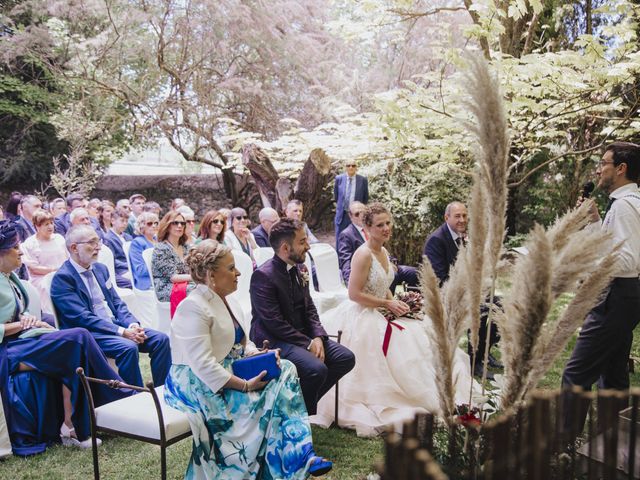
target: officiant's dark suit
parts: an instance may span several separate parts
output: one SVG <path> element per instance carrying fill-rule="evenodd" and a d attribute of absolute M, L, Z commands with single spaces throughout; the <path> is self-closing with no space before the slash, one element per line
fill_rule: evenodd
<path fill-rule="evenodd" d="M 344 375 L 350 371 L 355 364 L 355 358 L 352 352 L 343 346 L 329 339 L 320 322 L 318 314 L 309 292 L 309 275 L 303 264 L 292 266 L 279 257 L 277 245 L 272 241 L 271 245 L 276 253 L 273 258 L 262 265 L 253 273 L 250 286 L 252 310 L 251 340 L 260 346 L 267 339 L 272 348 L 281 348 L 281 357 L 291 361 L 296 365 L 307 410 L 310 415 L 315 414 L 318 400 Z M 324 362 L 310 351 L 312 340 L 319 338 L 322 342 L 324 353 Z M 286 220 L 286 222 L 303 225 L 296 221 Z M 273 228 L 271 233 L 273 241 Z"/>

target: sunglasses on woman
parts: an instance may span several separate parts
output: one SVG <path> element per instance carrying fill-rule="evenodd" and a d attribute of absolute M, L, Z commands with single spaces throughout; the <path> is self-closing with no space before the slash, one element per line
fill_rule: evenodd
<path fill-rule="evenodd" d="M 172 220 L 171 225 L 176 226 L 180 226 L 184 227 L 186 226 L 186 222 L 184 221 L 173 221 Z"/>
<path fill-rule="evenodd" d="M 246 215 L 242 216 L 235 216 L 235 219 L 238 220 L 246 220 L 250 218 Z"/>
<path fill-rule="evenodd" d="M 224 220 L 220 219 L 215 219 L 210 223 L 217 224 L 224 224 Z"/>
<path fill-rule="evenodd" d="M 147 223 L 146 221 L 146 226 L 149 227 L 154 226 L 158 226 L 159 224 L 159 222 L 157 221 L 148 221 Z"/>

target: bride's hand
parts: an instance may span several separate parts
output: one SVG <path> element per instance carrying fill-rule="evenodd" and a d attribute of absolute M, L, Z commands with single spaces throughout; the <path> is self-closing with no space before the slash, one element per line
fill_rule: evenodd
<path fill-rule="evenodd" d="M 400 317 L 408 313 L 410 309 L 408 305 L 402 301 L 393 299 L 394 300 L 386 300 L 386 308 L 392 312 L 395 315 Z"/>

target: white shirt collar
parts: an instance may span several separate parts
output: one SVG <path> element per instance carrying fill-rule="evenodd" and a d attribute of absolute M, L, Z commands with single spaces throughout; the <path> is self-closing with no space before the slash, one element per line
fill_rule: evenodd
<path fill-rule="evenodd" d="M 636 183 L 629 183 L 618 188 L 610 193 L 609 197 L 617 199 L 622 197 L 629 193 L 638 193 L 639 189 Z"/>
<path fill-rule="evenodd" d="M 452 230 L 448 224 L 447 222 L 447 227 L 451 235 L 454 242 L 455 242 L 458 237 L 461 237 L 453 230 Z"/>
<path fill-rule="evenodd" d="M 80 275 L 86 271 L 90 271 L 92 267 L 88 268 L 89 269 L 83 267 L 77 263 L 70 257 L 69 260 L 71 264 Z"/>

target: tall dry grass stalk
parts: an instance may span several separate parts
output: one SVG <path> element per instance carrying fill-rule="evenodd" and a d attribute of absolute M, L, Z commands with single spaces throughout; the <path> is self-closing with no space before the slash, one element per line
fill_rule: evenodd
<path fill-rule="evenodd" d="M 485 269 L 484 253 L 487 236 L 487 228 L 484 191 L 480 172 L 476 172 L 469 205 L 469 241 L 463 259 L 466 265 L 466 271 L 468 283 L 467 288 L 467 296 L 470 333 L 470 339 L 472 354 L 472 368 L 475 364 L 479 339 L 480 319 L 480 306 L 486 294 L 483 288 L 485 282 L 484 267 Z"/>
<path fill-rule="evenodd" d="M 535 226 L 526 245 L 530 253 L 518 261 L 515 269 L 511 293 L 504 301 L 504 316 L 496 316 L 501 334 L 502 349 L 505 372 L 501 406 L 508 410 L 520 397 L 526 383 L 528 371 L 532 368 L 533 355 L 542 326 L 552 305 L 551 287 L 552 283 L 552 246 L 542 226 Z"/>
<path fill-rule="evenodd" d="M 450 342 L 449 328 L 438 284 L 438 280 L 429 261 L 425 259 L 422 263 L 420 270 L 420 278 L 421 290 L 424 300 L 424 312 L 426 316 L 423 325 L 434 349 L 435 369 L 437 373 L 435 381 L 438 389 L 438 396 L 442 417 L 448 425 L 452 425 L 455 406 L 455 397 L 453 383 L 453 360 L 454 350 Z"/>

